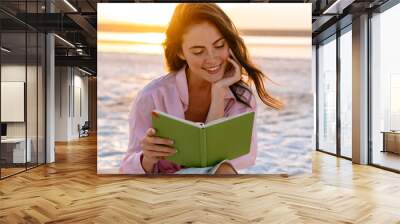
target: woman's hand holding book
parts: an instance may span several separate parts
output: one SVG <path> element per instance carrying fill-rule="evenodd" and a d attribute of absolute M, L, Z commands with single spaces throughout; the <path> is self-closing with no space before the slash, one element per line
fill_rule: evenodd
<path fill-rule="evenodd" d="M 140 145 L 142 149 L 143 153 L 142 160 L 141 159 L 143 169 L 148 173 L 152 173 L 154 164 L 163 159 L 176 153 L 176 149 L 172 148 L 173 142 L 172 140 L 158 137 L 155 136 L 156 132 L 153 128 L 149 128 L 146 133 L 145 137 L 141 140 Z"/>

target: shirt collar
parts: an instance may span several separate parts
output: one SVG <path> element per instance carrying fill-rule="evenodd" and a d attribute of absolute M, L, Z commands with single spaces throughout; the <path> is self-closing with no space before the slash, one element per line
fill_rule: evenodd
<path fill-rule="evenodd" d="M 186 72 L 185 68 L 187 67 L 185 66 L 183 66 L 176 74 L 176 86 L 181 100 L 186 109 L 187 107 L 189 102 L 188 87 Z M 231 99 L 236 100 L 236 99 L 230 88 L 228 88 L 228 90 L 225 94 L 224 99 L 227 100 Z"/>

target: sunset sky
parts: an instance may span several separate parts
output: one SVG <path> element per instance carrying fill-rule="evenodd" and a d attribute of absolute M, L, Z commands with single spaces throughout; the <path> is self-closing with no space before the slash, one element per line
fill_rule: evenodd
<path fill-rule="evenodd" d="M 257 35 L 244 35 L 243 38 L 249 46 L 249 50 L 254 54 L 260 56 L 281 56 L 304 57 L 308 58 L 311 54 L 311 4 L 295 4 L 239 3 L 220 3 L 219 5 L 231 19 L 239 30 L 245 30 L 256 31 Z M 98 50 L 108 52 L 121 52 L 158 54 L 162 53 L 162 49 L 161 44 L 165 37 L 164 31 L 176 6 L 176 3 L 117 3 L 99 3 L 98 8 Z"/>

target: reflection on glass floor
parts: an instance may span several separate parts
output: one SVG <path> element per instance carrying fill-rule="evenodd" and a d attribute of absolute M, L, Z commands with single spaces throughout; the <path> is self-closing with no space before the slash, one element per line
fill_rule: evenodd
<path fill-rule="evenodd" d="M 3 178 L 17 173 L 25 170 L 25 166 L 24 168 L 1 168 L 1 177 Z"/>
<path fill-rule="evenodd" d="M 14 164 L 10 163 L 5 163 L 4 161 L 0 161 L 0 166 L 1 178 L 4 178 L 20 172 L 25 170 L 28 169 L 38 166 L 38 164 L 30 162 L 28 162 L 25 166 L 25 163 Z"/>
<path fill-rule="evenodd" d="M 385 152 L 377 151 L 377 150 L 373 152 L 373 164 L 382 166 L 387 167 L 393 169 L 399 170 L 400 172 L 400 154 L 398 154 L 390 152 Z"/>

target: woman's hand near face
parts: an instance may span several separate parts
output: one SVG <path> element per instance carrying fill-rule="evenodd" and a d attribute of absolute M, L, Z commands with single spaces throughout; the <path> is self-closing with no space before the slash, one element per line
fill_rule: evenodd
<path fill-rule="evenodd" d="M 218 88 L 225 89 L 232 85 L 240 80 L 241 80 L 242 71 L 242 67 L 235 56 L 234 55 L 231 49 L 229 49 L 229 53 L 230 57 L 227 58 L 228 62 L 232 64 L 233 67 L 231 71 L 228 72 L 231 74 L 225 74 L 223 78 L 215 83 L 213 84 L 213 88 Z"/>
<path fill-rule="evenodd" d="M 225 106 L 224 103 L 224 99 L 226 92 L 231 85 L 237 82 L 241 79 L 241 67 L 238 61 L 233 54 L 233 53 L 229 48 L 229 53 L 231 57 L 228 58 L 228 62 L 232 64 L 233 68 L 228 72 L 231 74 L 225 74 L 223 78 L 217 82 L 213 83 L 211 90 L 211 102 L 209 111 L 207 116 L 206 123 L 214 120 L 219 119 L 224 117 L 224 110 Z"/>
<path fill-rule="evenodd" d="M 141 140 L 140 145 L 143 151 L 142 166 L 146 173 L 152 173 L 154 164 L 160 160 L 172 155 L 176 153 L 175 149 L 171 147 L 173 145 L 173 141 L 165 138 L 155 137 L 156 132 L 153 128 L 149 128 L 146 133 L 145 137 Z"/>

